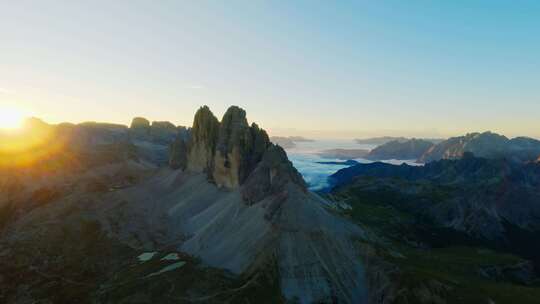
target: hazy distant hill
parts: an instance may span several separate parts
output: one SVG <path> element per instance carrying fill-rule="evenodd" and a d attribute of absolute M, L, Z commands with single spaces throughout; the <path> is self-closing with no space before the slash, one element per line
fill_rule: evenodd
<path fill-rule="evenodd" d="M 422 156 L 429 149 L 435 144 L 427 140 L 417 139 L 413 139 L 401 141 L 396 140 L 388 142 L 379 146 L 372 150 L 367 154 L 365 158 L 373 160 L 385 160 L 389 159 L 410 160 L 415 160 Z"/>
<path fill-rule="evenodd" d="M 410 138 L 402 137 L 398 137 L 384 136 L 382 137 L 377 137 L 361 139 L 355 139 L 355 140 L 358 144 L 377 145 L 377 146 L 385 144 L 392 141 L 404 142 L 410 140 Z M 434 143 L 438 143 L 444 140 L 445 139 L 426 139 L 428 138 L 422 140 L 428 141 Z"/>
<path fill-rule="evenodd" d="M 361 139 L 355 139 L 355 140 L 358 144 L 375 145 L 381 145 L 391 141 L 398 141 L 402 142 L 407 140 L 407 138 L 403 137 L 398 137 L 384 136 L 382 137 L 377 137 Z"/>
<path fill-rule="evenodd" d="M 277 136 L 273 136 L 269 139 L 274 143 L 279 145 L 283 148 L 286 149 L 290 149 L 296 147 L 296 143 L 299 142 L 311 142 L 315 140 L 305 138 L 300 136 L 293 136 L 283 137 Z"/>
<path fill-rule="evenodd" d="M 482 133 L 471 133 L 464 136 L 454 137 L 440 143 L 432 147 L 423 155 L 419 158 L 419 162 L 428 162 L 441 159 L 453 159 L 460 158 L 466 152 L 471 152 L 480 157 L 493 158 L 500 158 L 502 157 L 517 161 L 531 161 L 537 159 L 540 154 L 540 141 L 531 138 L 523 137 L 518 137 L 511 139 L 495 133 L 488 132 Z"/>

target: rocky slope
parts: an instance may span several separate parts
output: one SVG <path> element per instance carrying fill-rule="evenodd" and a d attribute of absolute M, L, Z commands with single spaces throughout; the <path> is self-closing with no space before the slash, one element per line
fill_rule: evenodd
<path fill-rule="evenodd" d="M 412 138 L 414 139 L 399 141 L 391 141 L 379 146 L 372 150 L 367 154 L 365 158 L 372 160 L 386 160 L 390 159 L 409 160 L 415 160 L 419 158 L 434 145 L 432 142 L 420 139 L 416 139 Z"/>
<path fill-rule="evenodd" d="M 482 133 L 471 133 L 464 136 L 451 138 L 432 147 L 423 155 L 419 158 L 419 162 L 425 163 L 436 160 L 445 159 L 453 159 L 460 158 L 466 152 L 471 152 L 478 157 L 495 158 L 507 158 L 512 160 L 521 162 L 534 160 L 540 153 L 540 141 L 531 138 L 521 137 L 510 139 L 504 136 L 489 132 Z"/>
<path fill-rule="evenodd" d="M 367 238 L 362 229 L 328 212 L 323 199 L 307 190 L 304 180 L 292 165 L 283 149 L 271 143 L 266 133 L 255 124 L 248 125 L 244 110 L 231 106 L 219 121 L 206 106 L 196 112 L 192 129 L 178 128 L 166 123 L 153 123 L 141 118 L 135 119 L 130 127 L 98 124 L 43 126 L 55 135 L 40 143 L 38 150 L 59 145 L 45 155 L 35 155 L 30 166 L 21 167 L 14 163 L 0 169 L 0 257 L 16 263 L 0 263 L 1 273 L 26 274 L 19 276 L 0 277 L 2 303 L 60 302 L 141 303 L 197 302 L 228 303 L 241 301 L 318 303 L 323 302 L 356 303 L 380 302 L 383 287 L 374 287 L 382 279 L 370 277 L 369 266 L 359 258 L 362 248 L 358 240 Z M 154 256 L 154 251 L 160 258 L 137 263 L 137 256 Z M 179 256 L 180 261 L 166 258 L 169 253 Z"/>

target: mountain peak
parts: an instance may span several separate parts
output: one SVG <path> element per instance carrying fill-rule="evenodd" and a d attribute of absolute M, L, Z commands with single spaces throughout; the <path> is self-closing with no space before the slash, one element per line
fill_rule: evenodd
<path fill-rule="evenodd" d="M 288 159 L 284 150 L 270 142 L 267 132 L 259 127 L 256 123 L 248 124 L 245 110 L 237 106 L 231 106 L 225 113 L 220 123 L 207 106 L 202 106 L 195 115 L 191 136 L 187 139 L 177 138 L 171 146 L 170 161 L 171 167 L 175 169 L 183 169 L 194 172 L 205 172 L 209 180 L 219 187 L 231 189 L 240 188 L 245 184 L 243 195 L 246 200 L 252 202 L 257 202 L 270 193 L 280 192 L 289 181 L 295 184 L 305 191 L 306 187 L 301 175 L 294 168 Z M 256 195 L 252 194 L 257 187 Z"/>

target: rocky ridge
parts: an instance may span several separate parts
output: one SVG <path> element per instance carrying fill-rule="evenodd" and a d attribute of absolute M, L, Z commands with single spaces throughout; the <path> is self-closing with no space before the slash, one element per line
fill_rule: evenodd
<path fill-rule="evenodd" d="M 507 232 L 506 223 L 530 231 L 540 231 L 540 195 L 537 190 L 540 186 L 540 166 L 532 163 L 523 164 L 501 159 L 476 158 L 471 152 L 466 152 L 460 160 L 443 160 L 431 162 L 424 166 L 394 165 L 381 163 L 361 164 L 340 170 L 331 177 L 336 190 L 358 183 L 363 184 L 371 178 L 370 187 L 399 194 L 404 201 L 399 208 L 406 208 L 423 215 L 439 225 L 465 232 L 473 237 L 494 240 L 504 240 Z M 520 204 L 515 204 L 518 197 Z"/>
<path fill-rule="evenodd" d="M 417 160 L 422 163 L 443 159 L 456 159 L 462 157 L 465 152 L 471 152 L 478 157 L 495 158 L 506 158 L 515 161 L 521 162 L 534 160 L 540 153 L 540 141 L 531 138 L 523 137 L 518 137 L 510 139 L 504 136 L 490 132 L 482 133 L 470 133 L 464 136 L 454 137 L 433 146 Z"/>
<path fill-rule="evenodd" d="M 213 114 L 207 106 L 199 108 L 195 116 L 190 138 L 185 139 L 177 138 L 171 147 L 172 151 L 170 165 L 174 168 L 186 169 L 191 172 L 205 173 L 211 181 L 219 187 L 235 189 L 247 183 L 245 190 L 246 198 L 255 196 L 248 193 L 264 193 L 271 188 L 274 189 L 286 179 L 291 181 L 306 191 L 306 187 L 300 175 L 288 160 L 286 155 L 282 148 L 271 143 L 266 132 L 255 123 L 248 125 L 245 111 L 239 107 L 233 106 L 228 109 L 220 122 Z M 248 190 L 255 187 L 260 188 L 263 192 Z"/>

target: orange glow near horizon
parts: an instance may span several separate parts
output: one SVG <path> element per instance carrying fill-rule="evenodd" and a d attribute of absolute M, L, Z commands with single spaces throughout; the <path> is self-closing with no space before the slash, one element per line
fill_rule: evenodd
<path fill-rule="evenodd" d="M 61 151 L 63 147 L 62 141 L 57 139 L 55 129 L 47 126 L 38 127 L 25 125 L 23 117 L 23 121 L 18 129 L 0 129 L 0 168 L 29 167 L 41 160 L 44 160 L 51 156 L 55 155 Z"/>

